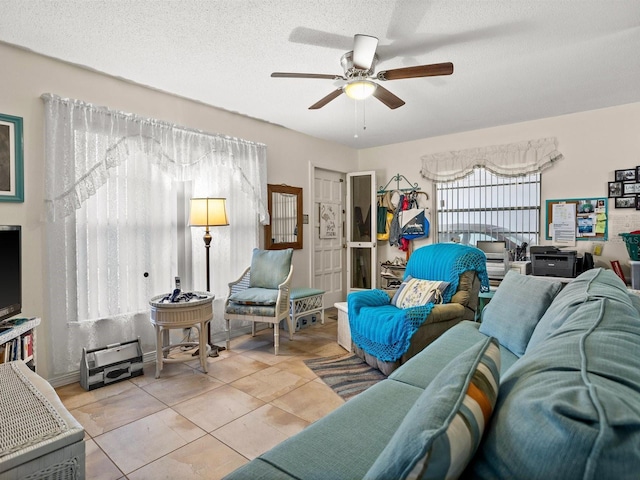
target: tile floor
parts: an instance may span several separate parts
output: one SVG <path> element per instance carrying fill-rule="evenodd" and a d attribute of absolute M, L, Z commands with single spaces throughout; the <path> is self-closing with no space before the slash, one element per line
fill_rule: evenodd
<path fill-rule="evenodd" d="M 165 364 L 159 379 L 155 379 L 155 362 L 144 366 L 144 375 L 88 392 L 76 383 L 58 388 L 57 392 L 67 408 L 86 429 L 86 479 L 112 480 L 125 479 L 218 479 L 294 434 L 341 405 L 344 401 L 327 386 L 303 363 L 304 359 L 345 354 L 345 350 L 337 344 L 337 325 L 335 309 L 327 309 L 324 323 L 311 326 L 296 333 L 291 343 L 281 330 L 279 356 L 273 356 L 273 333 L 271 329 L 262 330 L 254 337 L 247 335 L 232 340 L 230 351 L 221 351 L 219 357 L 208 359 L 208 374 L 203 373 L 197 360 L 183 363 Z"/>

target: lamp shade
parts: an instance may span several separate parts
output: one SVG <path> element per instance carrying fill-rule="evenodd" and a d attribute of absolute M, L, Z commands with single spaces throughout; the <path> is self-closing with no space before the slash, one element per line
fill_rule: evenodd
<path fill-rule="evenodd" d="M 226 199 L 222 198 L 192 198 L 190 201 L 190 216 L 189 225 L 193 227 L 222 226 L 229 225 L 227 216 L 225 203 Z"/>
<path fill-rule="evenodd" d="M 377 85 L 375 83 L 368 80 L 356 80 L 358 81 L 353 81 L 345 85 L 343 89 L 347 96 L 353 99 L 357 100 L 361 100 L 365 99 L 369 97 L 373 94 L 376 89 Z"/>

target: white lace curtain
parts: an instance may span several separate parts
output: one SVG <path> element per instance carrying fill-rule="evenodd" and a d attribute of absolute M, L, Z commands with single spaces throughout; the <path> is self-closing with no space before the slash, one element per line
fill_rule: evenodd
<path fill-rule="evenodd" d="M 211 228 L 211 290 L 215 294 L 213 332 L 222 331 L 222 305 L 227 292 L 227 283 L 236 278 L 249 263 L 252 249 L 259 245 L 260 223 L 267 223 L 266 172 L 266 145 L 207 133 L 47 94 L 42 97 L 45 103 L 45 158 L 46 180 L 45 188 L 48 291 L 47 303 L 52 341 L 50 360 L 53 376 L 65 375 L 78 370 L 82 347 L 93 348 L 140 337 L 145 351 L 155 350 L 154 332 L 149 320 L 149 298 L 171 291 L 175 275 L 181 275 L 183 288 L 206 290 L 204 229 L 187 227 L 189 197 L 225 197 L 230 226 Z"/>
<path fill-rule="evenodd" d="M 482 167 L 497 175 L 512 177 L 541 172 L 563 158 L 562 154 L 557 149 L 557 138 L 544 138 L 533 140 L 523 141 L 511 144 L 483 147 L 425 155 L 421 157 L 422 163 L 421 175 L 426 179 L 436 182 L 448 182 L 463 178 L 470 174 L 475 167 Z"/>

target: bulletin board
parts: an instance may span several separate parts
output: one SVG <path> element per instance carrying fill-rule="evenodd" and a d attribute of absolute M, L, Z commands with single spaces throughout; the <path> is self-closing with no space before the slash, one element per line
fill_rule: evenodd
<path fill-rule="evenodd" d="M 606 197 L 593 197 L 591 198 L 579 198 L 546 200 L 546 240 L 552 240 L 551 233 L 549 226 L 553 223 L 553 205 L 563 203 L 572 203 L 576 205 L 576 241 L 606 241 L 608 233 L 608 203 Z"/>

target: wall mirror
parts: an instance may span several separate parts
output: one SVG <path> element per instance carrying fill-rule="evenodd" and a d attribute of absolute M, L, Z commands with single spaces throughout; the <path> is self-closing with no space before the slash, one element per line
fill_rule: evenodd
<path fill-rule="evenodd" d="M 265 248 L 272 250 L 284 249 L 288 248 L 299 249 L 303 249 L 302 220 L 302 188 L 283 185 L 278 185 L 268 184 L 268 209 L 270 217 L 270 224 L 265 226 Z"/>

